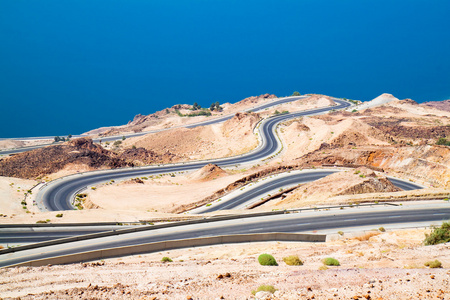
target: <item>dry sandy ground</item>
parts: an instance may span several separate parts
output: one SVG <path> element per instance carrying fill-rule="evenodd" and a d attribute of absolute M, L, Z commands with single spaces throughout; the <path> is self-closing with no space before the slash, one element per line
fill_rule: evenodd
<path fill-rule="evenodd" d="M 274 295 L 268 294 L 268 299 L 450 299 L 450 245 L 422 246 L 425 230 L 417 229 L 382 233 L 376 232 L 360 237 L 361 241 L 352 237 L 325 243 L 286 243 L 274 242 L 247 244 L 236 244 L 186 249 L 106 260 L 98 262 L 57 266 L 6 268 L 1 270 L 0 297 L 19 297 L 23 299 L 191 299 L 255 299 L 250 292 L 262 285 L 272 285 L 278 290 Z M 280 266 L 262 266 L 256 261 L 260 253 L 272 253 Z M 282 258 L 290 255 L 298 255 L 304 262 L 304 266 L 287 266 Z M 339 260 L 341 266 L 319 270 L 323 265 L 321 260 L 326 257 L 333 257 Z M 424 267 L 424 263 L 436 259 L 442 262 L 444 269 L 429 269 Z M 165 256 L 172 258 L 173 263 L 162 263 L 161 258 Z"/>
<path fill-rule="evenodd" d="M 284 111 L 293 112 L 304 110 L 314 109 L 314 108 L 330 106 L 335 104 L 333 100 L 329 96 L 321 95 L 312 95 L 307 98 L 291 102 L 278 105 L 274 107 L 268 108 L 264 111 L 258 112 L 262 117 L 265 117 L 273 115 L 277 111 L 281 113 Z"/>
<path fill-rule="evenodd" d="M 94 191 L 88 191 L 89 199 L 96 205 L 104 209 L 111 210 L 134 210 L 154 212 L 169 212 L 173 210 L 178 206 L 198 201 L 212 194 L 218 190 L 246 175 L 239 173 L 207 181 L 195 180 L 190 179 L 196 174 L 174 174 L 175 178 L 170 175 L 149 177 L 148 180 L 143 180 L 144 184 L 125 182 L 100 186 Z"/>
<path fill-rule="evenodd" d="M 26 211 L 21 204 L 25 197 L 24 194 L 25 193 L 34 186 L 37 182 L 33 180 L 28 180 L 8 177 L 4 177 L 0 176 L 0 214 L 5 215 L 9 217 L 13 214 L 24 214 Z M 0 223 L 3 223 L 6 217 L 2 216 L 0 219 Z"/>
<path fill-rule="evenodd" d="M 4 140 L 0 141 L 0 150 L 17 148 L 24 147 L 40 145 L 44 144 L 48 144 L 53 142 L 53 140 L 46 140 L 42 139 L 34 140 L 22 140 L 24 141 L 19 140 L 15 140 L 7 139 L 8 140 Z"/>

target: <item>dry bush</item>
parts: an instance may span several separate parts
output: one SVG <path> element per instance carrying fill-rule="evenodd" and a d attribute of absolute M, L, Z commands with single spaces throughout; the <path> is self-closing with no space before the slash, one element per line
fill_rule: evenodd
<path fill-rule="evenodd" d="M 362 242 L 363 241 L 368 241 L 371 237 L 376 236 L 382 233 L 379 232 L 369 232 L 361 236 L 357 237 L 354 238 Z"/>

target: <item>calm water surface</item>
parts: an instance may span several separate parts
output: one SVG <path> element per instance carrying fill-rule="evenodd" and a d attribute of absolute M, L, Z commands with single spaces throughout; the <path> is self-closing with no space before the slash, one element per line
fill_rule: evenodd
<path fill-rule="evenodd" d="M 190 0 L 183 1 L 93 0 L 61 1 L 57 0 L 31 1 L 0 1 L 0 137 L 78 134 L 97 127 L 125 124 L 137 113 L 147 114 L 178 103 L 199 103 L 206 107 L 212 102 L 234 102 L 251 95 L 273 93 L 279 96 L 288 95 L 297 90 L 301 93 L 318 93 L 367 101 L 387 91 L 400 99 L 411 98 L 419 102 L 450 99 L 450 1 L 413 1 L 316 0 L 278 1 L 208 1 Z"/>

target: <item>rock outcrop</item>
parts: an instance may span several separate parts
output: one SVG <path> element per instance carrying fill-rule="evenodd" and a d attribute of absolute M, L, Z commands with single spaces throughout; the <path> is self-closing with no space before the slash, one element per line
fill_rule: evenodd
<path fill-rule="evenodd" d="M 437 109 L 445 111 L 449 111 L 450 113 L 450 100 L 446 100 L 442 101 L 434 101 L 422 103 L 421 105 L 434 108 Z"/>
<path fill-rule="evenodd" d="M 218 166 L 214 164 L 208 164 L 191 174 L 190 177 L 193 180 L 206 181 L 216 179 L 223 176 L 227 175 L 227 173 L 222 169 Z"/>
<path fill-rule="evenodd" d="M 318 203 L 322 200 L 325 204 L 327 199 L 334 196 L 363 194 L 368 193 L 379 193 L 400 191 L 400 189 L 394 186 L 384 175 L 375 173 L 374 171 L 364 167 L 361 167 L 354 170 L 339 172 L 325 177 L 313 182 L 305 184 L 284 196 L 282 199 L 271 205 L 278 207 L 305 206 L 310 202 Z"/>
<path fill-rule="evenodd" d="M 73 164 L 87 165 L 91 169 L 110 168 L 116 168 L 130 166 L 134 165 L 118 157 L 113 153 L 104 149 L 100 146 L 93 143 L 91 139 L 79 138 L 70 141 L 62 145 L 58 145 L 50 146 L 18 154 L 0 161 L 0 175 L 5 176 L 32 179 L 53 173 L 63 169 L 66 165 Z"/>

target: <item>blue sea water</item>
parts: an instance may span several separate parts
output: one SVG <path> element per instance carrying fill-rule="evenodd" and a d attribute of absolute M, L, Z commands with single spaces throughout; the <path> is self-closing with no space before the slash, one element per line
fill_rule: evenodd
<path fill-rule="evenodd" d="M 0 137 L 78 134 L 97 127 L 125 124 L 138 113 L 148 114 L 175 104 L 197 102 L 206 107 L 213 101 L 234 102 L 249 96 L 268 93 L 284 96 L 296 91 L 303 93 L 318 93 L 367 101 L 387 91 L 400 99 L 411 98 L 419 102 L 450 99 L 450 1 L 386 0 L 371 1 L 367 0 L 281 0 L 275 1 L 195 0 L 149 1 L 139 0 L 47 0 L 41 1 L 19 0 L 1 0 L 0 5 Z"/>

